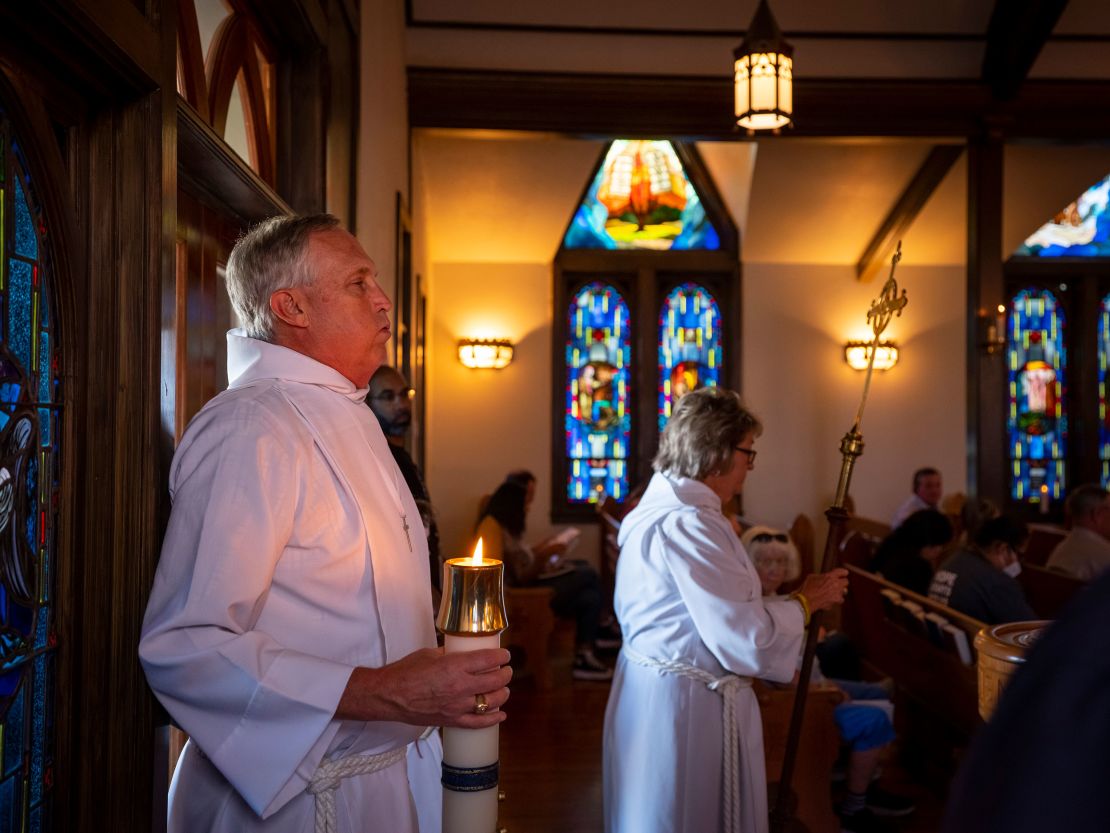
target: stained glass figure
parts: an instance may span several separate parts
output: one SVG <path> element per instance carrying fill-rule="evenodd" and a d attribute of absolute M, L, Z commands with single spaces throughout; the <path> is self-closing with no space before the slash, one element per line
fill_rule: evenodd
<path fill-rule="evenodd" d="M 1098 345 L 1098 453 L 1100 464 L 1100 482 L 1104 489 L 1110 487 L 1110 408 L 1108 408 L 1108 368 L 1110 368 L 1110 294 L 1103 298 L 1100 307 L 1097 331 Z"/>
<path fill-rule="evenodd" d="M 631 356 L 628 306 L 618 291 L 609 284 L 594 282 L 579 290 L 569 306 L 565 362 L 566 370 L 565 429 L 568 470 L 567 495 L 572 503 L 595 503 L 605 494 L 621 501 L 629 490 L 627 463 L 631 435 L 630 390 L 630 360 Z"/>
<path fill-rule="evenodd" d="M 719 383 L 722 354 L 721 322 L 718 304 L 710 293 L 702 286 L 692 283 L 685 283 L 676 287 L 668 294 L 661 307 L 659 322 L 658 363 L 658 413 L 659 431 L 663 430 L 677 401 L 687 392 L 706 386 L 715 386 Z"/>
<path fill-rule="evenodd" d="M 698 193 L 690 181 L 672 144 L 664 140 L 615 140 L 610 146 L 602 164 L 572 220 L 564 238 L 564 248 L 576 249 L 716 250 L 720 248 L 719 234 L 707 216 Z"/>
<path fill-rule="evenodd" d="M 1011 467 L 1011 497 L 1017 501 L 1039 505 L 1045 497 L 1052 501 L 1060 500 L 1066 487 L 1065 457 L 1067 448 L 1068 418 L 1066 407 L 1066 379 L 1065 318 L 1055 296 L 1050 290 L 1026 289 L 1017 293 L 1012 303 L 1008 327 L 1008 382 L 1009 404 L 1007 426 Z"/>
<path fill-rule="evenodd" d="M 53 762 L 54 661 L 56 649 L 52 596 L 58 494 L 59 378 L 49 285 L 51 276 L 47 230 L 20 144 L 4 111 L 0 109 L 0 408 L 0 833 L 36 833 L 51 829 Z"/>
<path fill-rule="evenodd" d="M 1052 257 L 1110 257 L 1110 174 L 1099 182 L 1088 189 L 1074 201 L 1025 240 L 1014 254 L 1021 256 Z"/>

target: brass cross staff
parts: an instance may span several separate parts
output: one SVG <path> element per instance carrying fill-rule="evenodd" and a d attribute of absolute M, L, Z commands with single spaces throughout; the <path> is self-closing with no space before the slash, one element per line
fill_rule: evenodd
<path fill-rule="evenodd" d="M 881 335 L 895 316 L 899 316 L 908 302 L 904 288 L 900 293 L 893 273 L 901 257 L 901 240 L 892 258 L 890 274 L 879 295 L 872 303 L 867 314 L 867 322 L 871 325 L 873 335 L 862 399 L 852 427 L 841 440 L 842 465 L 834 504 L 826 511 L 829 527 L 820 573 L 829 572 L 836 564 L 837 551 L 848 515 L 844 507 L 855 461 L 863 452 L 863 438 L 859 431 L 872 379 L 874 362 Z M 795 803 L 791 801 L 791 783 L 822 615 L 822 611 L 814 611 L 810 618 L 794 702 L 774 809 L 771 814 L 771 828 L 776 833 L 786 833 L 792 818 Z"/>

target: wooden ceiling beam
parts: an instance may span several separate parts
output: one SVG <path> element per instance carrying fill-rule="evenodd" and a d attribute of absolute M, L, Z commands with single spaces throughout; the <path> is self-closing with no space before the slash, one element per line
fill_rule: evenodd
<path fill-rule="evenodd" d="M 964 150 L 963 145 L 938 145 L 933 147 L 866 247 L 857 264 L 856 271 L 857 279 L 862 282 L 870 281 L 890 259 L 902 237 L 912 224 L 930 197 L 945 177 Z"/>
<path fill-rule="evenodd" d="M 993 97 L 999 101 L 1010 101 L 1016 96 L 1066 6 L 1069 0 L 997 0 L 988 28 L 981 79 L 990 87 Z"/>
<path fill-rule="evenodd" d="M 744 140 L 749 137 L 733 128 L 731 81 L 724 77 L 488 71 L 412 67 L 408 71 L 409 113 L 412 127 L 540 131 L 582 136 L 672 137 L 681 139 Z M 964 139 L 982 134 L 985 122 L 1008 138 L 1077 141 L 1110 141 L 1110 108 L 1092 106 L 1092 102 L 1110 101 L 1110 81 L 1027 81 L 1014 101 L 993 103 L 988 85 L 978 81 L 858 79 L 804 79 L 794 82 L 795 125 L 783 132 L 785 137 L 858 136 L 896 136 Z"/>

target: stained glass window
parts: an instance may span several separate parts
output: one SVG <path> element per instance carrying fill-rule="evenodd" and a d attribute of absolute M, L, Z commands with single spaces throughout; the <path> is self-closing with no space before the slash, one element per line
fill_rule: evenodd
<path fill-rule="evenodd" d="M 1064 313 L 1050 290 L 1026 289 L 1017 293 L 1012 303 L 1008 327 L 1008 389 L 1009 405 L 1007 425 L 1011 466 L 1011 495 L 1015 500 L 1038 505 L 1046 495 L 1052 502 L 1060 499 L 1066 489 L 1064 460 L 1067 448 L 1066 374 L 1065 323 Z"/>
<path fill-rule="evenodd" d="M 1110 487 L 1110 410 L 1108 410 L 1108 367 L 1110 367 L 1110 294 L 1103 298 L 1100 307 L 1097 331 L 1098 345 L 1098 434 L 1100 470 L 1100 480 L 1104 489 Z"/>
<path fill-rule="evenodd" d="M 564 238 L 564 248 L 575 249 L 719 250 L 721 244 L 718 232 L 708 218 L 697 191 L 691 183 L 672 144 L 664 140 L 617 140 L 612 143 L 598 172 L 573 218 Z"/>
<path fill-rule="evenodd" d="M 1014 254 L 1023 256 L 1050 257 L 1110 257 L 1110 175 L 1087 190 L 1050 221 L 1033 233 Z"/>
<path fill-rule="evenodd" d="M 579 290 L 569 305 L 565 363 L 566 369 L 565 429 L 568 464 L 567 497 L 573 503 L 597 502 L 603 494 L 622 501 L 629 489 L 627 463 L 631 432 L 630 391 L 630 356 L 629 308 L 619 292 L 609 284 L 594 282 Z"/>
<path fill-rule="evenodd" d="M 673 407 L 685 393 L 701 387 L 715 386 L 719 383 L 722 358 L 721 318 L 717 302 L 705 288 L 693 283 L 685 283 L 674 288 L 668 295 L 662 305 L 659 321 L 658 364 L 659 368 L 658 389 L 658 412 L 659 430 L 662 431 L 672 412 Z"/>
<path fill-rule="evenodd" d="M 53 582 L 58 494 L 59 384 L 54 323 L 50 297 L 49 236 L 18 140 L 4 112 L 0 109 L 0 326 L 3 336 L 0 346 L 0 833 L 34 833 L 49 829 L 53 775 L 53 695 L 55 650 Z"/>

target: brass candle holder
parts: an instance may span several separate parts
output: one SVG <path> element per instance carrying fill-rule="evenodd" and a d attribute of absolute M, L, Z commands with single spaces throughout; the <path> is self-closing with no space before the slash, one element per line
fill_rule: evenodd
<path fill-rule="evenodd" d="M 457 636 L 483 636 L 500 633 L 508 626 L 503 591 L 503 561 L 479 558 L 459 558 L 447 560 L 443 568 L 443 592 L 436 622 L 437 629 L 442 633 Z"/>

